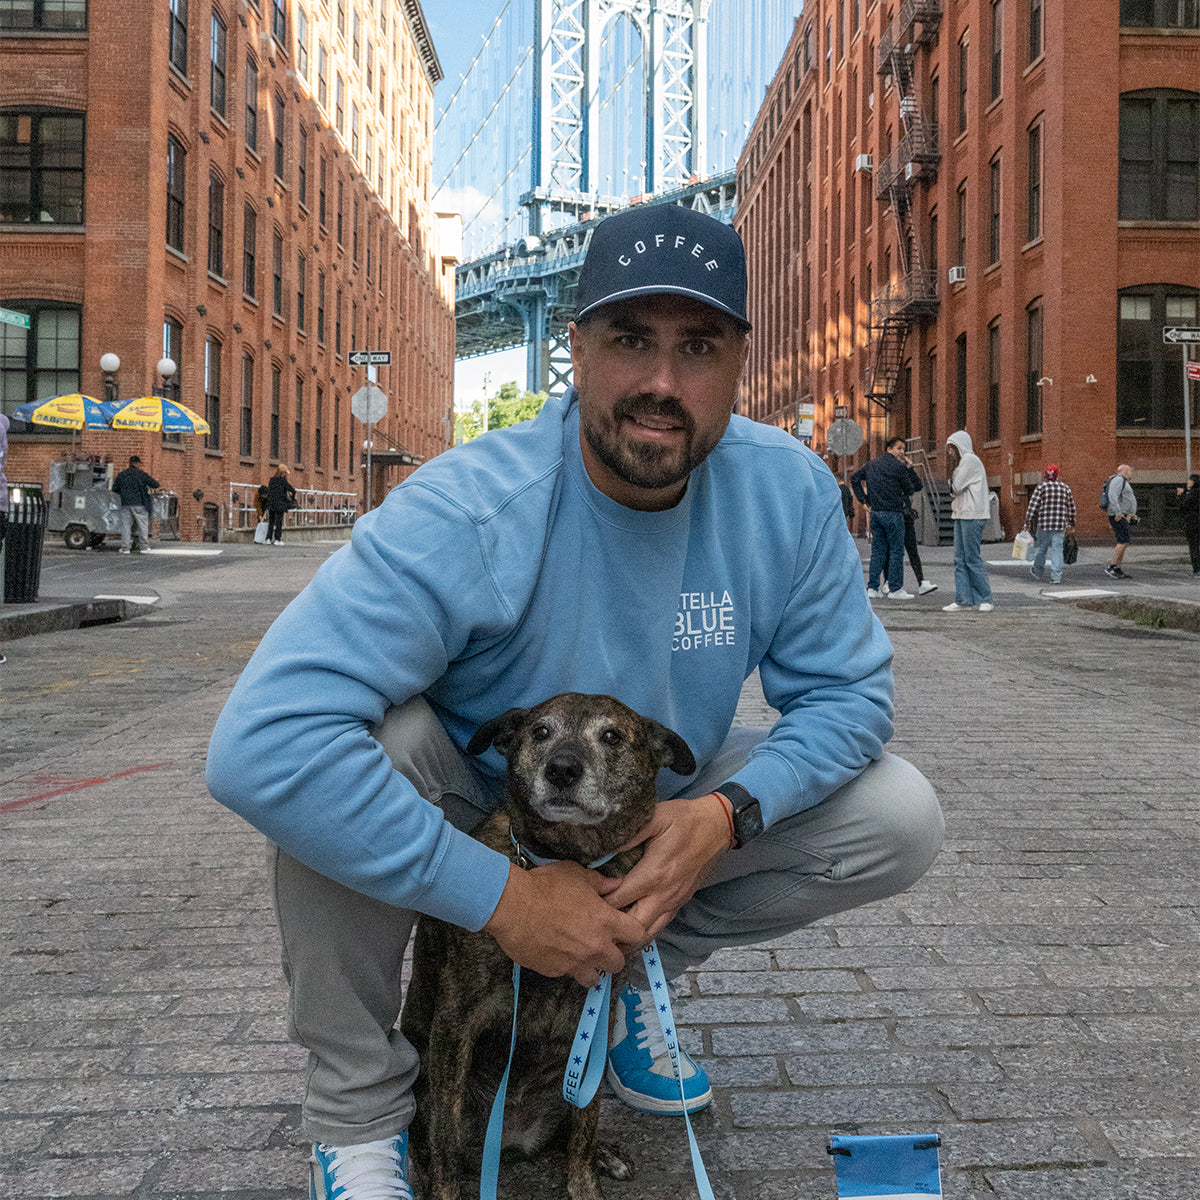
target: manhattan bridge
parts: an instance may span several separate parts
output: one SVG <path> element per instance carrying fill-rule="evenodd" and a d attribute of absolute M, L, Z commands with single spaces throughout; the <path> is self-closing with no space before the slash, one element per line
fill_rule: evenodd
<path fill-rule="evenodd" d="M 435 210 L 463 214 L 463 256 L 456 277 L 457 359 L 526 345 L 526 388 L 557 390 L 570 370 L 565 334 L 592 221 L 636 203 L 683 203 L 730 222 L 735 206 L 735 162 L 791 34 L 803 0 L 507 0 L 461 81 L 447 81 L 449 97 L 438 114 L 434 134 Z"/>

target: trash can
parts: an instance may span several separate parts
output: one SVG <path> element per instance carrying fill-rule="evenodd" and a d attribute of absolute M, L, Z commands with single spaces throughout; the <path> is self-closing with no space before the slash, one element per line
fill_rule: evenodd
<path fill-rule="evenodd" d="M 48 518 L 48 508 L 41 484 L 8 483 L 9 512 L 3 550 L 3 598 L 5 603 L 25 603 L 35 601 L 39 591 L 43 544 Z"/>

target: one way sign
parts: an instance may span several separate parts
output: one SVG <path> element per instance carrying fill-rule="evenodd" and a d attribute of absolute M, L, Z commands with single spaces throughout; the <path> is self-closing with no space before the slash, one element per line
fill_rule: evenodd
<path fill-rule="evenodd" d="M 352 365 L 358 366 L 379 365 L 390 365 L 391 359 L 390 352 L 382 351 L 367 350 L 365 351 L 351 351 L 348 355 L 348 362 Z"/>
<path fill-rule="evenodd" d="M 1192 343 L 1200 343 L 1200 327 L 1163 327 L 1163 343 L 1181 344 Z"/>

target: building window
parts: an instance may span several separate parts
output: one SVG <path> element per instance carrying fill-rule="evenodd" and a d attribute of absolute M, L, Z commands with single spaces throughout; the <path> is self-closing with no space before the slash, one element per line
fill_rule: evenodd
<path fill-rule="evenodd" d="M 360 66 L 360 16 L 358 10 L 354 8 L 352 16 L 352 57 L 355 64 Z"/>
<path fill-rule="evenodd" d="M 994 101 L 1000 97 L 1002 92 L 1003 48 L 1003 0 L 991 0 L 991 30 L 990 93 L 990 99 Z"/>
<path fill-rule="evenodd" d="M 325 341 L 325 313 L 326 279 L 324 270 L 319 270 L 318 275 L 317 300 L 317 341 L 323 345 Z"/>
<path fill-rule="evenodd" d="M 304 382 L 302 377 L 297 376 L 295 382 L 294 440 L 293 445 L 293 466 L 303 461 L 302 445 L 303 441 L 303 420 Z"/>
<path fill-rule="evenodd" d="M 248 203 L 244 208 L 243 265 L 243 291 L 245 296 L 251 299 L 256 298 L 256 246 L 257 216 L 255 211 Z"/>
<path fill-rule="evenodd" d="M 967 422 L 967 402 L 968 386 L 967 363 L 967 336 L 964 332 L 956 338 L 955 351 L 955 364 L 956 374 L 955 381 L 956 429 L 965 429 Z"/>
<path fill-rule="evenodd" d="M 992 160 L 989 167 L 989 264 L 999 263 L 1001 250 L 1001 161 L 997 158 Z"/>
<path fill-rule="evenodd" d="M 1117 344 L 1117 427 L 1182 430 L 1184 425 L 1184 406 L 1182 357 L 1179 346 L 1163 343 L 1162 332 L 1164 326 L 1196 326 L 1200 320 L 1200 291 L 1175 285 L 1133 287 L 1119 293 Z M 1200 406 L 1193 405 L 1192 425 L 1200 424 Z"/>
<path fill-rule="evenodd" d="M 307 168 L 308 134 L 305 125 L 300 125 L 298 131 L 297 187 L 299 203 L 306 206 L 308 202 L 307 189 Z"/>
<path fill-rule="evenodd" d="M 327 50 L 323 42 L 319 42 L 317 56 L 317 97 L 319 105 L 323 109 L 328 110 Z"/>
<path fill-rule="evenodd" d="M 333 461 L 333 471 L 338 473 L 340 457 L 340 430 L 341 396 L 335 396 L 334 403 Z"/>
<path fill-rule="evenodd" d="M 187 32 L 188 10 L 187 0 L 169 0 L 169 63 L 183 75 L 187 75 Z"/>
<path fill-rule="evenodd" d="M 327 227 L 327 178 L 328 168 L 326 156 L 322 153 L 319 158 L 318 191 L 318 211 L 319 223 L 323 229 Z"/>
<path fill-rule="evenodd" d="M 1038 124 L 1028 129 L 1027 206 L 1026 240 L 1031 242 L 1042 236 L 1042 175 L 1043 167 L 1042 144 L 1042 125 Z"/>
<path fill-rule="evenodd" d="M 936 209 L 929 214 L 929 242 L 928 259 L 929 269 L 936 280 L 939 265 L 939 249 L 938 245 L 939 229 L 939 217 Z"/>
<path fill-rule="evenodd" d="M 1030 64 L 1041 57 L 1044 51 L 1044 0 L 1028 0 L 1028 56 Z"/>
<path fill-rule="evenodd" d="M 297 69 L 299 74 L 305 81 L 309 83 L 309 55 L 307 43 L 308 39 L 308 21 L 306 11 L 301 7 L 297 7 L 297 36 L 296 40 L 297 60 Z"/>
<path fill-rule="evenodd" d="M 166 317 L 163 324 L 162 339 L 163 357 L 175 362 L 175 370 L 171 375 L 160 382 L 159 393 L 163 397 L 178 403 L 182 396 L 181 376 L 183 367 L 182 359 L 183 325 L 172 317 Z M 182 434 L 178 432 L 168 432 L 164 430 L 161 435 L 163 443 L 182 444 Z"/>
<path fill-rule="evenodd" d="M 1001 375 L 1001 334 L 999 317 L 988 326 L 988 356 L 989 378 L 986 437 L 990 442 L 1000 439 L 1000 397 Z"/>
<path fill-rule="evenodd" d="M 339 287 L 336 292 L 335 311 L 335 355 L 340 356 L 342 352 L 342 323 L 343 301 L 343 291 Z"/>
<path fill-rule="evenodd" d="M 1037 434 L 1042 432 L 1043 422 L 1042 390 L 1043 368 L 1043 310 L 1039 298 L 1028 306 L 1026 312 L 1026 411 L 1025 434 Z"/>
<path fill-rule="evenodd" d="M 826 85 L 830 82 L 832 74 L 833 46 L 833 42 L 832 19 L 827 19 L 825 29 L 824 79 L 823 81 Z"/>
<path fill-rule="evenodd" d="M 0 222 L 84 224 L 84 118 L 82 114 L 59 112 L 21 112 L 12 110 L 0 113 Z"/>
<path fill-rule="evenodd" d="M 272 35 L 275 41 L 282 47 L 286 47 L 287 37 L 287 28 L 285 0 L 273 0 L 272 11 Z"/>
<path fill-rule="evenodd" d="M 254 359 L 250 354 L 244 353 L 242 358 L 239 451 L 242 456 L 251 457 L 253 452 L 253 434 L 254 416 L 253 412 L 254 390 Z"/>
<path fill-rule="evenodd" d="M 185 182 L 186 151 L 174 135 L 168 135 L 166 186 L 166 239 L 168 246 L 180 252 L 184 250 Z"/>
<path fill-rule="evenodd" d="M 969 44 L 968 35 L 964 33 L 958 44 L 958 66 L 957 79 L 958 93 L 957 116 L 957 133 L 966 132 L 968 120 L 968 82 L 969 60 Z"/>
<path fill-rule="evenodd" d="M 304 331 L 306 324 L 306 260 L 304 254 L 298 254 L 297 261 L 297 328 Z"/>
<path fill-rule="evenodd" d="M 1200 0 L 1120 0 L 1120 25 L 1130 27 L 1177 28 L 1200 29 Z"/>
<path fill-rule="evenodd" d="M 59 31 L 77 31 L 87 29 L 86 0 L 4 0 L 0 5 L 0 29 L 41 29 Z"/>
<path fill-rule="evenodd" d="M 352 260 L 356 266 L 359 260 L 359 204 L 356 197 L 353 201 L 352 224 L 351 236 L 352 238 Z"/>
<path fill-rule="evenodd" d="M 804 32 L 803 43 L 803 68 L 805 72 L 811 70 L 814 64 L 815 59 L 814 50 L 814 26 L 810 23 L 806 28 Z"/>
<path fill-rule="evenodd" d="M 285 154 L 286 111 L 284 98 L 281 93 L 275 92 L 274 99 L 274 171 L 276 178 L 284 180 Z"/>
<path fill-rule="evenodd" d="M 346 13 L 344 0 L 337 0 L 336 17 L 336 26 L 338 35 L 344 40 L 346 27 Z"/>
<path fill-rule="evenodd" d="M 223 233 L 224 227 L 224 182 L 216 173 L 210 173 L 208 204 L 208 272 L 219 277 L 224 277 Z"/>
<path fill-rule="evenodd" d="M 322 386 L 318 384 L 316 389 L 314 433 L 314 465 L 319 469 L 322 465 L 322 432 L 324 395 Z"/>
<path fill-rule="evenodd" d="M 276 364 L 271 366 L 271 402 L 269 444 L 269 456 L 271 460 L 278 461 L 280 444 L 280 422 L 281 390 L 282 377 L 281 370 Z"/>
<path fill-rule="evenodd" d="M 344 182 L 339 178 L 337 185 L 337 210 L 336 231 L 337 241 L 339 246 L 343 246 L 343 222 L 344 200 Z"/>
<path fill-rule="evenodd" d="M 205 449 L 220 450 L 221 418 L 221 358 L 222 346 L 218 339 L 211 335 L 206 338 L 204 366 L 205 419 L 210 427 L 210 432 L 205 435 Z"/>
<path fill-rule="evenodd" d="M 1191 221 L 1200 219 L 1200 94 L 1168 89 L 1157 89 L 1123 94 L 1120 99 L 1119 144 L 1119 218 L 1123 220 Z"/>
<path fill-rule="evenodd" d="M 214 12 L 211 18 L 210 49 L 210 108 L 224 118 L 226 110 L 226 68 L 227 34 L 226 26 L 220 17 Z"/>
<path fill-rule="evenodd" d="M 282 318 L 284 314 L 283 269 L 283 239 L 282 234 L 276 227 L 273 231 L 272 244 L 272 310 L 275 316 Z"/>
<path fill-rule="evenodd" d="M 352 156 L 357 162 L 359 155 L 359 147 L 360 143 L 359 130 L 360 121 L 359 118 L 359 109 L 357 103 L 353 101 L 351 103 L 351 140 L 350 147 Z"/>
<path fill-rule="evenodd" d="M 957 190 L 956 197 L 956 228 L 955 265 L 966 266 L 968 216 L 967 209 L 967 186 L 964 181 Z"/>
<path fill-rule="evenodd" d="M 251 151 L 258 152 L 258 111 L 257 107 L 258 85 L 258 71 L 256 61 L 248 57 L 246 61 L 245 100 L 245 135 L 247 146 Z"/>
<path fill-rule="evenodd" d="M 344 83 L 342 75 L 339 71 L 335 77 L 335 126 L 339 135 L 344 138 L 345 126 L 344 97 Z"/>
<path fill-rule="evenodd" d="M 34 400 L 78 392 L 80 387 L 80 306 L 40 300 L 4 299 L 0 306 L 27 315 L 30 319 L 29 329 L 6 323 L 0 324 L 0 411 L 10 415 L 18 405 Z"/>

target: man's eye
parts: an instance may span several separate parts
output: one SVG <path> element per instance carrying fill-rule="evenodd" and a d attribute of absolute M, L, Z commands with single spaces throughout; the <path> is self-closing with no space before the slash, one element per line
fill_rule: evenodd
<path fill-rule="evenodd" d="M 686 344 L 684 352 L 691 356 L 703 356 L 712 354 L 714 349 L 712 344 L 706 340 L 697 339 Z"/>
<path fill-rule="evenodd" d="M 642 349 L 646 344 L 644 339 L 636 334 L 620 334 L 615 341 L 620 347 L 628 349 Z"/>
<path fill-rule="evenodd" d="M 544 724 L 537 724 L 531 731 L 530 735 L 533 740 L 538 742 L 542 742 L 546 740 L 551 736 L 551 732 L 548 726 Z"/>
<path fill-rule="evenodd" d="M 611 728 L 604 731 L 600 739 L 605 744 L 609 746 L 615 746 L 620 744 L 624 739 L 622 734 L 616 728 Z"/>

